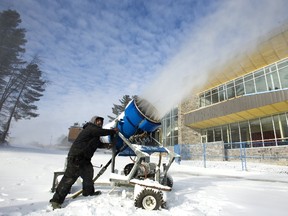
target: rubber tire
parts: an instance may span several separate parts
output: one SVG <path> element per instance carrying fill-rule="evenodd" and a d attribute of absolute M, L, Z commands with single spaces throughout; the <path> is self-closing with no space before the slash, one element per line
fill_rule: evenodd
<path fill-rule="evenodd" d="M 134 203 L 135 205 L 135 207 L 142 208 L 146 210 L 159 210 L 159 209 L 163 204 L 164 203 L 163 199 L 163 195 L 161 191 L 156 191 L 152 189 L 147 189 L 142 190 L 137 196 Z"/>

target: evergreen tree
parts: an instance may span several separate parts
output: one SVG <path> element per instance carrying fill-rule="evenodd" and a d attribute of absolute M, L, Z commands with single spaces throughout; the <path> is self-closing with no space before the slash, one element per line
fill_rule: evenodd
<path fill-rule="evenodd" d="M 115 107 L 112 107 L 112 113 L 116 116 L 114 117 L 108 115 L 107 117 L 108 117 L 110 122 L 117 118 L 125 109 L 125 108 L 131 100 L 135 98 L 137 96 L 132 96 L 132 98 L 128 95 L 124 95 L 122 99 L 119 99 L 120 103 L 121 103 L 120 105 L 114 104 L 112 105 Z"/>
<path fill-rule="evenodd" d="M 0 138 L 4 132 L 3 128 L 6 123 L 6 119 L 5 117 L 9 114 L 8 105 L 4 106 L 6 101 L 11 99 L 12 93 L 16 91 L 18 82 L 18 79 L 20 75 L 20 70 L 26 62 L 20 58 L 25 51 L 24 46 L 26 42 L 25 35 L 25 29 L 18 27 L 21 22 L 20 15 L 16 11 L 12 10 L 8 10 L 6 11 L 0 12 Z"/>
<path fill-rule="evenodd" d="M 7 111 L 8 111 L 7 119 L 3 126 L 3 130 L 0 139 L 0 143 L 4 142 L 8 134 L 11 123 L 13 116 L 16 121 L 22 119 L 28 119 L 33 118 L 38 116 L 39 114 L 36 113 L 37 107 L 34 103 L 39 100 L 45 90 L 45 85 L 47 81 L 42 78 L 43 72 L 39 68 L 38 64 L 39 60 L 36 56 L 25 68 L 21 70 L 21 76 L 18 77 L 17 84 L 17 91 L 14 92 L 12 97 L 9 98 L 9 103 Z"/>
<path fill-rule="evenodd" d="M 15 69 L 20 65 L 25 63 L 19 58 L 25 51 L 24 47 L 22 47 L 26 44 L 25 33 L 25 29 L 18 27 L 21 22 L 19 13 L 13 10 L 9 10 L 0 12 L 0 92 L 2 93 L 5 85 L 7 81 L 5 78 L 11 74 L 11 72 L 15 72 Z"/>

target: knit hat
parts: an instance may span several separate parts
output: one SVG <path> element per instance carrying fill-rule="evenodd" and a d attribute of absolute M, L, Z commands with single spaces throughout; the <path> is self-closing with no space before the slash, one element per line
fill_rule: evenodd
<path fill-rule="evenodd" d="M 102 117 L 97 116 L 93 116 L 90 121 L 91 123 L 95 124 L 96 119 L 101 119 L 104 123 L 104 118 Z"/>

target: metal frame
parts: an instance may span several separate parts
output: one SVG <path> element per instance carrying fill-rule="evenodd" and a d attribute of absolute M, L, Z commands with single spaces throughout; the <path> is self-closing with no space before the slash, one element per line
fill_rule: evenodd
<path fill-rule="evenodd" d="M 112 182 L 122 184 L 130 184 L 132 179 L 134 175 L 141 163 L 145 158 L 150 157 L 150 155 L 143 150 L 144 146 L 133 144 L 127 139 L 124 136 L 124 135 L 119 132 L 118 134 L 120 138 L 124 141 L 127 146 L 131 148 L 131 149 L 136 155 L 136 160 L 133 167 L 128 175 L 126 176 L 114 173 L 113 169 L 110 178 L 110 182 Z M 167 153 L 169 157 L 169 161 L 168 164 L 163 166 L 164 172 L 163 170 L 164 180 L 167 175 L 167 173 L 171 165 L 175 159 L 176 158 L 180 157 L 181 156 L 173 152 L 171 152 L 166 148 L 160 146 L 158 147 L 152 147 L 152 151 L 155 150 L 154 152 L 159 152 L 159 161 L 156 169 L 157 169 L 156 177 L 154 180 L 158 182 L 160 181 L 161 158 L 161 153 L 165 152 L 166 153 Z M 115 158 L 113 161 L 112 167 L 115 167 Z M 111 157 L 116 158 L 116 154 Z"/>

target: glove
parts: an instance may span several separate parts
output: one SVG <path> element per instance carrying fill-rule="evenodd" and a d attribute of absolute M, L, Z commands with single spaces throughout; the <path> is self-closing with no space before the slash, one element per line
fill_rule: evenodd
<path fill-rule="evenodd" d="M 112 143 L 108 143 L 107 145 L 107 149 L 111 149 L 113 146 L 113 144 Z"/>
<path fill-rule="evenodd" d="M 120 129 L 116 128 L 111 129 L 115 131 L 115 133 L 117 133 L 119 132 L 119 130 Z"/>

